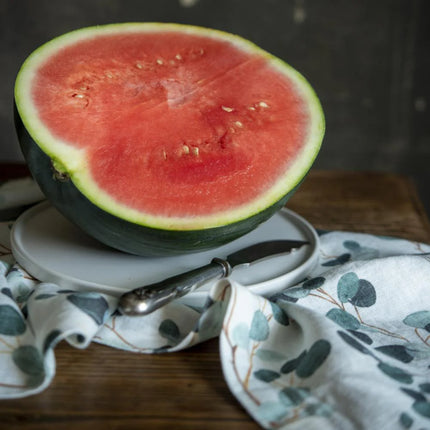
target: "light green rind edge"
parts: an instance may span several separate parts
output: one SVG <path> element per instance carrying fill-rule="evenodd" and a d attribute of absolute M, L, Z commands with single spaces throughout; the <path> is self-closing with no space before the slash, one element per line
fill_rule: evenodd
<path fill-rule="evenodd" d="M 297 187 L 312 165 L 320 149 L 325 130 L 325 121 L 322 107 L 316 94 L 306 79 L 296 70 L 288 64 L 249 41 L 239 36 L 218 30 L 195 26 L 166 23 L 122 23 L 83 28 L 70 32 L 51 40 L 34 51 L 23 64 L 17 76 L 15 87 L 15 102 L 20 117 L 26 129 L 42 151 L 50 157 L 57 170 L 68 174 L 79 191 L 94 204 L 112 215 L 143 226 L 169 230 L 192 230 L 212 228 L 241 221 L 260 212 L 274 204 L 289 192 Z M 152 216 L 120 205 L 98 187 L 88 174 L 84 152 L 54 138 L 38 118 L 35 108 L 29 101 L 30 88 L 34 71 L 43 61 L 60 48 L 92 36 L 136 31 L 177 31 L 225 40 L 246 51 L 258 54 L 266 58 L 273 67 L 291 79 L 307 103 L 312 120 L 308 140 L 303 146 L 304 150 L 284 176 L 262 197 L 241 208 L 204 217 L 177 218 Z"/>

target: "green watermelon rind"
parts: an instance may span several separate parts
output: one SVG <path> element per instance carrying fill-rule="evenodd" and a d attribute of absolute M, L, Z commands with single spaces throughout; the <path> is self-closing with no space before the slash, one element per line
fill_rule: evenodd
<path fill-rule="evenodd" d="M 302 75 L 286 63 L 263 50 L 251 42 L 238 36 L 216 30 L 179 24 L 149 23 L 123 23 L 80 29 L 55 38 L 33 52 L 23 64 L 18 74 L 15 87 L 16 127 L 22 149 L 33 175 L 50 201 L 66 216 L 86 231 L 108 245 L 133 253 L 146 255 L 151 254 L 160 255 L 202 250 L 226 243 L 248 232 L 266 220 L 282 207 L 297 188 L 311 167 L 320 149 L 325 129 L 325 122 L 322 107 L 313 89 Z M 207 216 L 179 218 L 152 216 L 120 205 L 98 187 L 88 174 L 84 152 L 54 138 L 39 119 L 33 105 L 28 102 L 32 79 L 34 72 L 40 64 L 60 47 L 97 35 L 125 31 L 181 31 L 226 40 L 245 50 L 265 57 L 279 71 L 295 82 L 298 90 L 306 101 L 311 118 L 307 141 L 303 146 L 303 151 L 283 177 L 262 197 L 241 208 Z M 52 164 L 56 171 L 69 177 L 70 181 L 62 182 L 53 177 Z"/>

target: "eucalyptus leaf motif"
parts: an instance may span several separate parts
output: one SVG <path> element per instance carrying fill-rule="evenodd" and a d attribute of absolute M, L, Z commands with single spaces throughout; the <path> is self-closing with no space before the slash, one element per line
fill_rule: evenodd
<path fill-rule="evenodd" d="M 410 429 L 413 424 L 413 420 L 410 416 L 410 415 L 404 412 L 400 416 L 400 422 L 405 429 Z"/>
<path fill-rule="evenodd" d="M 361 260 L 370 260 L 376 258 L 378 258 L 380 254 L 378 250 L 374 248 L 365 247 L 361 247 L 361 249 L 354 255 L 354 259 Z"/>
<path fill-rule="evenodd" d="M 349 240 L 342 243 L 344 247 L 352 252 L 354 260 L 361 260 L 377 258 L 379 256 L 379 252 L 377 249 L 368 247 L 362 246 L 356 241 Z"/>
<path fill-rule="evenodd" d="M 360 331 L 348 329 L 348 332 L 357 338 L 361 341 L 369 345 L 370 345 L 374 342 L 373 341 L 367 334 Z"/>
<path fill-rule="evenodd" d="M 414 358 L 408 351 L 406 347 L 403 345 L 387 345 L 383 346 L 379 346 L 374 349 L 396 359 L 404 363 L 408 363 L 412 361 Z"/>
<path fill-rule="evenodd" d="M 414 399 L 414 400 L 419 401 L 426 401 L 426 398 L 421 392 L 407 388 L 402 387 L 401 390 L 402 391 L 406 394 Z"/>
<path fill-rule="evenodd" d="M 391 378 L 396 380 L 399 382 L 406 384 L 410 384 L 413 382 L 413 378 L 411 374 L 397 367 L 387 364 L 389 363 L 379 362 L 378 367 L 383 373 L 387 375 Z"/>
<path fill-rule="evenodd" d="M 423 383 L 419 385 L 420 390 L 423 392 L 430 394 L 430 383 Z"/>
<path fill-rule="evenodd" d="M 430 331 L 428 328 L 430 325 L 430 311 L 426 310 L 422 310 L 424 311 L 413 312 L 415 313 L 409 314 L 405 319 L 404 317 L 403 323 L 409 326 L 416 328 L 427 329 L 425 330 Z"/>
<path fill-rule="evenodd" d="M 327 267 L 331 267 L 340 265 L 344 264 L 349 261 L 350 261 L 351 257 L 351 254 L 349 253 L 344 253 L 334 259 L 328 261 L 322 264 L 322 266 Z"/>
<path fill-rule="evenodd" d="M 13 297 L 11 289 L 7 287 L 5 287 L 1 289 L 1 293 L 7 296 L 12 299 L 13 299 Z"/>
<path fill-rule="evenodd" d="M 74 293 L 67 296 L 67 300 L 72 303 L 83 312 L 89 316 L 99 325 L 103 324 L 104 321 L 107 315 L 108 308 L 108 304 L 106 300 L 100 294 L 96 293 L 87 293 L 81 292 L 79 293 Z"/>
<path fill-rule="evenodd" d="M 323 403 L 313 403 L 306 405 L 305 412 L 309 415 L 326 417 L 330 417 L 333 413 L 333 409 L 331 405 Z"/>
<path fill-rule="evenodd" d="M 43 300 L 51 298 L 57 296 L 56 294 L 48 293 L 43 293 L 38 295 L 37 295 L 33 298 L 36 300 Z"/>
<path fill-rule="evenodd" d="M 348 344 L 362 353 L 365 354 L 373 356 L 372 352 L 365 346 L 348 334 L 342 331 L 337 331 L 338 335 Z"/>
<path fill-rule="evenodd" d="M 354 330 L 358 329 L 361 325 L 358 319 L 344 310 L 338 308 L 334 308 L 327 312 L 326 317 L 330 319 L 343 328 L 347 329 Z"/>
<path fill-rule="evenodd" d="M 376 303 L 376 293 L 375 289 L 372 284 L 368 281 L 364 279 L 359 279 L 359 287 L 357 293 L 349 301 L 352 305 L 359 307 L 370 307 Z"/>
<path fill-rule="evenodd" d="M 26 329 L 26 323 L 23 317 L 20 312 L 10 305 L 2 304 L 0 307 L 0 334 L 13 336 L 20 335 L 24 333 Z"/>
<path fill-rule="evenodd" d="M 44 373 L 44 367 L 43 358 L 41 354 L 37 348 L 31 345 L 22 345 L 13 351 L 12 358 L 17 367 L 23 372 L 29 375 L 38 375 Z"/>
<path fill-rule="evenodd" d="M 267 339 L 269 335 L 270 327 L 269 329 L 269 324 L 264 314 L 260 310 L 256 310 L 253 316 L 249 333 L 249 337 L 253 340 L 258 341 L 263 341 Z"/>
<path fill-rule="evenodd" d="M 202 314 L 199 320 L 197 329 L 201 340 L 209 339 L 218 335 L 222 329 L 223 319 L 227 303 L 223 301 L 216 301 L 207 309 Z"/>
<path fill-rule="evenodd" d="M 328 356 L 331 350 L 331 344 L 326 340 L 322 339 L 316 341 L 311 347 L 304 357 L 300 362 L 297 367 L 295 371 L 297 375 L 302 378 L 307 378 L 314 374 L 318 369 L 324 362 Z"/>
<path fill-rule="evenodd" d="M 355 241 L 351 240 L 347 240 L 343 242 L 343 246 L 347 249 L 348 249 L 352 251 L 358 251 L 361 247 L 359 243 Z"/>
<path fill-rule="evenodd" d="M 169 319 L 165 319 L 160 323 L 158 331 L 161 336 L 166 339 L 174 345 L 178 343 L 180 339 L 180 331 L 178 326 L 173 320 Z"/>
<path fill-rule="evenodd" d="M 6 277 L 8 286 L 12 292 L 12 294 L 15 299 L 17 303 L 22 303 L 26 302 L 31 293 L 34 291 L 27 283 L 22 272 L 16 268 L 12 268 L 8 273 Z"/>
<path fill-rule="evenodd" d="M 250 340 L 249 333 L 249 328 L 247 324 L 243 322 L 241 322 L 234 326 L 231 331 L 231 337 L 234 344 L 235 345 L 236 345 L 240 348 L 247 349 Z"/>
<path fill-rule="evenodd" d="M 299 356 L 293 359 L 289 360 L 285 363 L 283 365 L 280 369 L 282 373 L 287 374 L 293 372 L 298 366 L 304 358 L 306 355 L 307 351 L 305 349 Z"/>
<path fill-rule="evenodd" d="M 343 303 L 347 302 L 351 299 L 358 293 L 359 287 L 359 279 L 355 272 L 348 272 L 341 277 L 338 282 L 337 287 L 337 291 L 339 300 Z"/>
<path fill-rule="evenodd" d="M 271 306 L 272 313 L 274 318 L 278 323 L 282 325 L 287 326 L 289 325 L 289 318 L 285 311 L 281 308 L 275 303 L 271 302 L 269 302 Z"/>
<path fill-rule="evenodd" d="M 275 371 L 268 369 L 259 369 L 252 374 L 255 378 L 264 382 L 271 382 L 274 380 L 278 379 L 281 375 L 281 374 Z"/>
<path fill-rule="evenodd" d="M 286 298 L 299 299 L 304 298 L 309 295 L 310 291 L 309 289 L 305 289 L 300 286 L 296 287 L 294 287 L 286 289 L 284 293 L 280 296 L 281 299 L 285 297 L 286 295 Z"/>
<path fill-rule="evenodd" d="M 289 386 L 281 390 L 279 394 L 279 398 L 282 403 L 287 406 L 297 406 L 301 404 L 310 394 L 309 390 L 302 388 Z"/>
<path fill-rule="evenodd" d="M 260 404 L 256 410 L 256 414 L 261 421 L 269 423 L 272 423 L 280 421 L 288 414 L 289 409 L 284 405 L 280 402 L 271 402 L 267 401 L 269 402 L 264 402 Z"/>
<path fill-rule="evenodd" d="M 50 348 L 54 347 L 58 340 L 57 340 L 61 334 L 61 331 L 57 329 L 53 329 L 46 337 L 43 346 L 43 351 L 44 353 Z"/>
<path fill-rule="evenodd" d="M 263 361 L 272 362 L 280 361 L 285 359 L 285 355 L 281 352 L 276 350 L 262 348 L 258 348 L 255 354 L 255 355 Z"/>
<path fill-rule="evenodd" d="M 86 337 L 83 335 L 79 333 L 74 336 L 75 343 L 76 341 L 79 344 L 84 344 L 86 341 Z"/>
<path fill-rule="evenodd" d="M 308 280 L 307 280 L 302 284 L 302 288 L 308 290 L 316 289 L 321 287 L 324 283 L 325 282 L 325 278 L 320 276 L 318 277 L 312 278 Z"/>
<path fill-rule="evenodd" d="M 283 292 L 284 293 L 278 293 L 270 297 L 270 300 L 272 300 L 275 302 L 282 301 L 280 302 L 285 302 L 296 303 L 299 299 L 295 297 L 290 296 L 287 294 Z"/>
<path fill-rule="evenodd" d="M 430 418 L 430 402 L 424 401 L 416 401 L 418 402 L 414 402 L 413 406 L 412 406 L 415 411 L 422 416 L 427 417 L 425 418 Z"/>

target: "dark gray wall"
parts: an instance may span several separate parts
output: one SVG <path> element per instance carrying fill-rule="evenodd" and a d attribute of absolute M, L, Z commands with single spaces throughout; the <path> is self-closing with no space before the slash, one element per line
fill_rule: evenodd
<path fill-rule="evenodd" d="M 426 0 L 142 0 L 72 0 L 68 1 L 28 0 L 0 0 L 0 63 L 0 161 L 22 160 L 14 133 L 12 117 L 12 102 L 14 78 L 23 60 L 36 47 L 55 36 L 80 27 L 115 22 L 140 21 L 180 22 L 212 27 L 240 34 L 293 65 L 307 77 L 319 95 L 326 114 L 327 130 L 324 146 L 316 164 L 317 168 L 391 171 L 410 175 L 417 181 L 421 195 L 430 211 L 430 192 L 427 186 L 430 182 L 429 74 L 430 70 L 430 2 Z"/>

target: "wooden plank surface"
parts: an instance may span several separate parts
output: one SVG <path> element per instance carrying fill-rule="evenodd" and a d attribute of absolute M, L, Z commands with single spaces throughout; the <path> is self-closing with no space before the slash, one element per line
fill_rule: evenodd
<path fill-rule="evenodd" d="M 430 224 L 426 213 L 421 202 L 418 197 L 415 186 L 409 178 L 395 174 L 371 172 L 359 172 L 323 171 L 313 170 L 287 205 L 287 206 L 304 217 L 316 228 L 332 230 L 342 230 L 384 235 L 393 235 L 416 241 L 430 242 Z"/>
<path fill-rule="evenodd" d="M 0 425 L 7 429 L 61 429 L 76 428 L 81 430 L 102 428 L 107 429 L 224 429 L 259 429 L 230 392 L 223 378 L 218 351 L 218 341 L 215 339 L 179 353 L 156 355 L 146 355 L 121 351 L 93 343 L 86 350 L 77 350 L 64 343 L 57 346 L 55 350 L 57 369 L 54 381 L 45 391 L 38 395 L 22 399 L 0 401 Z M 386 235 L 395 235 L 417 241 L 430 242 L 430 225 L 412 183 L 407 179 L 396 175 L 371 173 L 313 171 L 287 206 L 303 216 L 317 228 L 355 231 Z"/>

